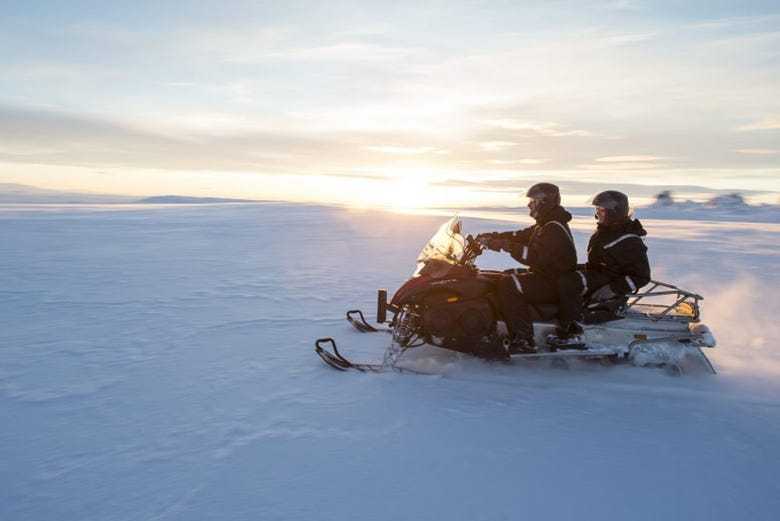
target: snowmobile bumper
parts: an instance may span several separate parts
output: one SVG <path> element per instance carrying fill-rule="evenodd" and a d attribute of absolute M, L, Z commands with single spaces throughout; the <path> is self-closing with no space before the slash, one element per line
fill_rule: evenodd
<path fill-rule="evenodd" d="M 387 301 L 387 289 L 379 289 L 377 295 L 377 304 L 376 321 L 381 324 L 387 322 L 387 317 L 388 311 L 394 314 L 398 312 L 399 308 Z"/>
<path fill-rule="evenodd" d="M 716 340 L 709 327 L 703 324 L 696 324 L 690 323 L 689 328 L 690 332 L 693 337 L 695 342 L 701 347 L 705 347 L 712 348 L 716 346 Z"/>
<path fill-rule="evenodd" d="M 377 296 L 377 313 L 376 315 L 378 323 L 385 323 L 387 316 L 387 293 L 386 289 L 379 289 Z"/>

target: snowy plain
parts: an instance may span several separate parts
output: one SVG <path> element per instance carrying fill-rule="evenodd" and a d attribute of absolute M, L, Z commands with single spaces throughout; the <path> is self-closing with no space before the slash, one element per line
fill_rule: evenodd
<path fill-rule="evenodd" d="M 707 209 L 641 208 L 636 213 L 647 229 L 653 277 L 704 295 L 702 321 L 711 327 L 719 346 L 706 352 L 719 374 L 673 377 L 658 369 L 584 364 L 563 370 L 536 363 L 499 364 L 443 355 L 439 375 L 339 373 L 325 365 L 313 352 L 315 338 L 333 336 L 345 354 L 360 362 L 380 359 L 388 337 L 355 332 L 344 319 L 345 310 L 361 307 L 372 319 L 377 287 L 392 291 L 413 272 L 419 250 L 449 214 L 407 214 L 324 206 L 264 203 L 201 205 L 0 205 L 0 520 L 470 520 L 735 520 L 780 519 L 780 297 L 780 215 L 776 207 L 707 213 Z M 531 224 L 526 214 L 463 212 L 464 232 L 513 229 Z M 574 233 L 581 260 L 594 222 L 589 208 L 575 209 Z M 479 260 L 487 267 L 511 266 L 511 259 L 492 253 Z"/>

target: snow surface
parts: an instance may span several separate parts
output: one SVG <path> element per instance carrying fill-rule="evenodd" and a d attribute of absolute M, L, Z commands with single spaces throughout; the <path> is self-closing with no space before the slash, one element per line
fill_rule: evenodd
<path fill-rule="evenodd" d="M 437 520 L 596 519 L 776 520 L 780 515 L 780 359 L 777 291 L 780 227 L 776 219 L 719 219 L 671 209 L 637 211 L 646 227 L 654 277 L 703 294 L 703 321 L 713 329 L 719 347 L 706 351 L 719 374 L 672 377 L 658 369 L 580 364 L 563 371 L 542 363 L 488 363 L 444 353 L 425 362 L 440 375 L 348 374 L 329 369 L 313 352 L 314 339 L 333 335 L 346 355 L 363 362 L 380 358 L 388 337 L 381 334 L 359 334 L 343 320 L 346 309 L 361 308 L 373 318 L 377 288 L 395 289 L 413 270 L 417 253 L 446 216 L 387 213 L 322 206 L 267 203 L 231 205 L 0 206 L 0 520 Z M 464 232 L 517 228 L 515 216 L 464 214 Z M 593 221 L 586 208 L 575 218 L 575 238 L 582 259 Z M 490 253 L 482 259 L 486 267 L 512 264 L 508 257 Z"/>

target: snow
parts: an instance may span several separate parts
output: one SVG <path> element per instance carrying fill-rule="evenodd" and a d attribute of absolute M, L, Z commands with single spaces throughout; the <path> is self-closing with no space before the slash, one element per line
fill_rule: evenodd
<path fill-rule="evenodd" d="M 0 205 L 0 437 L 0 519 L 7 520 L 378 520 L 643 519 L 775 520 L 780 513 L 780 360 L 777 292 L 780 224 L 762 208 L 743 208 L 739 218 L 683 208 L 638 209 L 645 228 L 654 277 L 703 294 L 703 319 L 718 340 L 718 347 L 706 352 L 719 374 L 672 377 L 657 369 L 579 363 L 567 371 L 543 363 L 496 364 L 443 353 L 421 361 L 439 375 L 340 373 L 326 366 L 313 352 L 315 338 L 334 336 L 345 354 L 359 362 L 380 359 L 387 339 L 383 334 L 359 334 L 343 320 L 346 309 L 361 308 L 373 318 L 377 287 L 392 291 L 413 271 L 417 254 L 446 214 L 417 215 L 323 206 L 265 203 L 198 205 Z M 464 232 L 490 231 L 528 225 L 527 216 L 464 213 Z M 589 209 L 575 212 L 574 232 L 581 258 L 594 221 Z M 483 258 L 484 265 L 509 265 L 511 259 L 493 253 Z"/>

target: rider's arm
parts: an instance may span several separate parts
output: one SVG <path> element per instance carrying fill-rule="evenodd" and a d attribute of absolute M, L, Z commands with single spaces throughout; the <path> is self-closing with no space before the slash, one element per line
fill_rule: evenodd
<path fill-rule="evenodd" d="M 649 282 L 651 278 L 651 273 L 645 245 L 641 238 L 633 236 L 606 250 L 617 265 L 612 269 L 615 277 L 610 283 L 611 289 L 619 294 L 626 294 L 634 292 Z"/>

